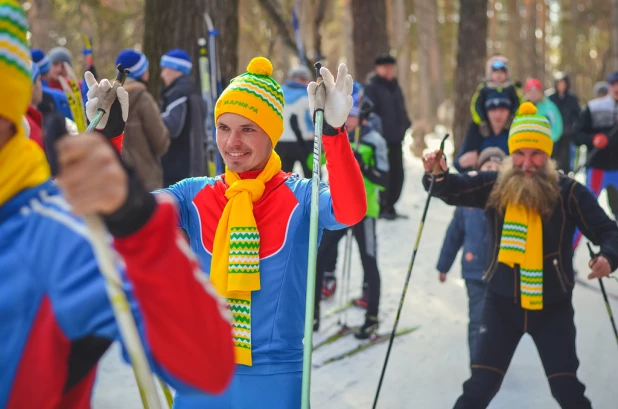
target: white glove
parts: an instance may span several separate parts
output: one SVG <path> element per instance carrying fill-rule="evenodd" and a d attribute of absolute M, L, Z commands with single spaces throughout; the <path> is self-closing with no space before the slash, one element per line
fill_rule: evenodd
<path fill-rule="evenodd" d="M 331 127 L 338 128 L 344 124 L 353 105 L 352 90 L 353 92 L 353 81 L 352 76 L 348 74 L 348 70 L 346 65 L 342 63 L 338 68 L 337 80 L 335 80 L 332 74 L 325 66 L 320 69 L 326 91 L 326 95 L 324 113 L 324 119 Z M 309 104 L 311 115 L 314 116 L 315 96 L 318 85 L 316 82 L 310 82 L 307 88 L 309 99 Z"/>
<path fill-rule="evenodd" d="M 92 121 L 98 112 L 99 108 L 107 109 L 105 114 L 100 121 L 96 128 L 96 129 L 101 130 L 106 127 L 110 114 L 111 108 L 109 107 L 99 106 L 104 103 L 105 97 L 112 91 L 112 85 L 107 79 L 103 79 L 98 83 L 91 72 L 87 71 L 84 76 L 88 89 L 87 95 L 88 99 L 86 106 L 86 114 L 89 121 Z M 121 105 L 122 117 L 123 122 L 127 122 L 129 107 L 129 99 L 128 94 L 124 88 L 121 86 L 116 89 L 117 99 Z"/>

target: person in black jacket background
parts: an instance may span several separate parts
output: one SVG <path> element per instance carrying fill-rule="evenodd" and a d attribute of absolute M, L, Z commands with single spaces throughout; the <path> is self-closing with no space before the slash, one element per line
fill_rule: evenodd
<path fill-rule="evenodd" d="M 615 218 L 618 217 L 618 72 L 614 72 L 608 76 L 609 92 L 606 96 L 589 101 L 586 107 L 581 113 L 575 125 L 575 145 L 586 145 L 588 150 L 587 163 L 587 173 L 586 186 L 598 197 L 602 190 L 606 189 L 608 194 L 608 201 Z M 581 235 L 578 231 L 574 241 L 574 248 L 578 245 Z"/>
<path fill-rule="evenodd" d="M 549 159 L 553 147 L 548 119 L 536 115 L 536 109 L 524 102 L 510 130 L 509 147 L 512 156 L 505 161 L 499 173 L 486 172 L 459 175 L 448 173 L 444 159 L 438 151 L 426 155 L 423 159 L 426 173 L 422 181 L 427 190 L 431 171 L 436 179 L 432 193 L 450 205 L 484 208 L 490 224 L 493 258 L 485 276 L 488 286 L 476 356 L 471 365 L 471 378 L 464 383 L 463 394 L 455 405 L 455 409 L 482 409 L 487 407 L 499 389 L 519 341 L 525 333 L 529 333 L 537 347 L 553 395 L 563 409 L 591 409 L 591 403 L 584 395 L 585 387 L 576 376 L 579 363 L 576 352 L 574 314 L 571 297 L 574 283 L 571 238 L 577 225 L 595 245 L 600 245 L 600 253 L 588 264 L 592 271 L 588 279 L 606 277 L 618 267 L 618 226 L 605 214 L 590 191 L 576 181 L 557 172 L 554 162 Z"/>
<path fill-rule="evenodd" d="M 161 59 L 161 77 L 166 87 L 161 92 L 161 101 L 162 119 L 169 131 L 171 141 L 167 152 L 161 159 L 164 187 L 168 187 L 173 184 L 188 177 L 201 176 L 205 174 L 204 155 L 205 122 L 206 108 L 198 88 L 194 84 L 190 76 L 192 65 L 190 57 L 186 51 L 178 49 L 174 49 L 165 54 Z"/>
<path fill-rule="evenodd" d="M 408 116 L 402 91 L 396 78 L 396 59 L 389 55 L 376 57 L 375 62 L 375 68 L 369 79 L 365 89 L 365 95 L 374 105 L 374 112 L 381 117 L 383 130 L 382 134 L 388 145 L 389 177 L 389 183 L 381 197 L 381 212 L 380 217 L 390 220 L 394 220 L 399 216 L 394 207 L 400 196 L 402 191 L 404 179 L 403 156 L 402 145 L 407 129 L 412 125 Z"/>
<path fill-rule="evenodd" d="M 570 91 L 570 82 L 569 77 L 564 73 L 560 72 L 555 75 L 555 85 L 554 83 L 555 92 L 548 97 L 558 108 L 561 114 L 563 125 L 563 132 L 562 136 L 555 145 L 552 157 L 556 160 L 559 170 L 562 170 L 565 174 L 572 170 L 571 161 L 571 156 L 573 151 L 573 147 L 575 130 L 574 126 L 581 110 L 579 104 L 578 98 L 574 93 Z"/>

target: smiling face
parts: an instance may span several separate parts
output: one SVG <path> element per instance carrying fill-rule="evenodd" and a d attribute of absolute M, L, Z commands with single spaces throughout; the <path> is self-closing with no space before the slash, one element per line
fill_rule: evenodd
<path fill-rule="evenodd" d="M 273 149 L 271 140 L 267 134 L 254 122 L 240 115 L 232 113 L 224 113 L 219 116 L 217 120 L 217 131 L 216 140 L 218 148 L 229 170 L 238 173 L 253 170 L 259 170 L 264 169 L 269 159 Z"/>

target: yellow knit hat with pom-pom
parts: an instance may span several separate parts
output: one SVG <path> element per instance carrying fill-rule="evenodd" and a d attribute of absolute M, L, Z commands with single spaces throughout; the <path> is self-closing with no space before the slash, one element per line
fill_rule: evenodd
<path fill-rule="evenodd" d="M 247 72 L 234 78 L 220 96 L 215 107 L 215 122 L 222 113 L 234 113 L 246 117 L 260 126 L 268 135 L 274 148 L 283 131 L 283 113 L 284 99 L 282 90 L 279 84 L 271 77 L 273 70 L 272 64 L 268 59 L 261 57 L 255 57 L 247 67 Z"/>
<path fill-rule="evenodd" d="M 31 98 L 32 86 L 30 52 L 27 43 L 27 36 L 28 22 L 23 9 L 19 3 L 13 0 L 0 0 L 0 87 L 3 93 L 3 98 L 0 98 L 0 116 L 12 122 L 20 135 L 24 135 L 22 124 L 22 119 L 25 114 Z"/>
<path fill-rule="evenodd" d="M 519 108 L 517 115 L 513 121 L 509 133 L 508 145 L 510 154 L 519 149 L 528 148 L 537 149 L 544 152 L 551 157 L 553 149 L 553 142 L 551 136 L 551 126 L 549 120 L 543 116 L 537 115 L 537 109 L 532 102 L 523 102 Z"/>

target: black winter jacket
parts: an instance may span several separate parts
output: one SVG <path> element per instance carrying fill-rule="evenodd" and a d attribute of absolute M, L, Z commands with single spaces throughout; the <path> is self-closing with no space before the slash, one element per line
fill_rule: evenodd
<path fill-rule="evenodd" d="M 586 107 L 580 114 L 575 126 L 576 133 L 575 138 L 575 145 L 586 145 L 588 148 L 588 155 L 589 167 L 604 170 L 614 170 L 618 169 L 618 101 L 615 101 L 609 94 L 607 96 L 589 101 Z M 599 150 L 593 148 L 592 141 L 594 136 L 599 133 L 603 133 L 608 137 L 609 142 L 606 148 Z"/>
<path fill-rule="evenodd" d="M 601 246 L 600 252 L 609 262 L 613 272 L 618 266 L 618 225 L 609 218 L 598 204 L 596 199 L 585 186 L 563 175 L 559 176 L 560 198 L 548 220 L 543 220 L 543 250 L 544 254 L 543 273 L 543 296 L 545 306 L 571 297 L 574 284 L 572 239 L 577 226 L 593 244 Z M 517 269 L 497 262 L 499 246 L 504 218 L 495 208 L 486 208 L 487 200 L 497 178 L 498 172 L 480 172 L 467 174 L 447 174 L 444 179 L 434 184 L 432 195 L 451 205 L 484 208 L 490 227 L 490 241 L 493 252 L 492 260 L 485 274 L 484 280 L 488 282 L 488 290 L 500 296 L 513 298 L 514 303 L 520 304 L 519 276 Z M 429 185 L 429 175 L 425 175 L 422 179 L 426 190 Z M 554 259 L 559 263 L 554 267 Z"/>
<path fill-rule="evenodd" d="M 161 92 L 161 102 L 162 118 L 169 131 L 171 140 L 167 153 L 161 159 L 163 171 L 164 185 L 166 187 L 188 177 L 201 176 L 205 174 L 204 155 L 204 148 L 205 132 L 204 123 L 206 115 L 206 108 L 198 88 L 194 85 L 190 77 L 186 75 L 178 78 Z"/>
<path fill-rule="evenodd" d="M 577 96 L 572 93 L 567 91 L 562 97 L 556 92 L 549 96 L 550 100 L 557 106 L 561 114 L 563 122 L 563 134 L 560 140 L 568 141 L 569 143 L 573 141 L 575 131 L 574 127 L 581 110 Z"/>
<path fill-rule="evenodd" d="M 374 105 L 374 112 L 379 115 L 382 121 L 383 132 L 382 134 L 387 143 L 401 143 L 404 139 L 406 130 L 411 126 L 411 122 L 408 116 L 403 95 L 396 79 L 391 82 L 375 74 L 373 74 L 369 79 L 364 91 L 364 95 L 370 99 Z"/>

